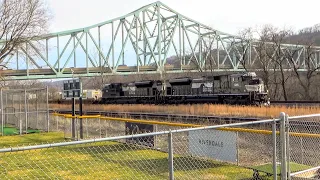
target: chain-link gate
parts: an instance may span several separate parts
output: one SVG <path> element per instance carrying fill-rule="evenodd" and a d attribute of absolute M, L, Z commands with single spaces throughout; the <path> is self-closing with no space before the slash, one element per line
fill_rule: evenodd
<path fill-rule="evenodd" d="M 36 88 L 32 89 L 2 89 L 0 92 L 0 108 L 1 128 L 0 132 L 2 135 L 6 135 L 25 134 L 44 131 L 49 131 L 49 116 L 48 93 L 48 88 Z"/>

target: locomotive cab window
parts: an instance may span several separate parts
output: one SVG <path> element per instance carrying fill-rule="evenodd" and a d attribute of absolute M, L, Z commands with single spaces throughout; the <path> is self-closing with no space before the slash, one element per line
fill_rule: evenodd
<path fill-rule="evenodd" d="M 232 81 L 235 82 L 236 82 L 240 81 L 240 77 L 232 77 Z"/>
<path fill-rule="evenodd" d="M 260 79 L 253 79 L 249 81 L 249 85 L 253 85 L 260 84 L 261 83 Z"/>
<path fill-rule="evenodd" d="M 247 81 L 252 79 L 252 77 L 248 76 L 242 76 L 242 81 Z"/>

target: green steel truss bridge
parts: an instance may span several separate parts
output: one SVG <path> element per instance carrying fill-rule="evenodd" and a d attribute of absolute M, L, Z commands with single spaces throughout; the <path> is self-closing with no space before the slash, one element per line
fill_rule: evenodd
<path fill-rule="evenodd" d="M 263 62 L 258 63 L 258 59 L 264 59 L 258 49 L 260 43 L 256 41 L 246 41 L 239 37 L 221 32 L 178 13 L 161 2 L 155 2 L 132 12 L 124 16 L 107 21 L 88 27 L 44 35 L 32 41 L 25 43 L 0 62 L 0 75 L 6 79 L 11 80 L 42 79 L 79 77 L 86 77 L 103 75 L 161 73 L 171 73 L 209 71 L 221 72 L 228 71 L 245 71 L 245 69 L 253 69 L 257 71 L 265 69 L 264 67 L 271 69 L 275 66 L 269 65 L 262 67 Z M 307 70 L 311 66 L 315 68 L 320 65 L 320 48 L 314 46 L 311 57 L 306 59 L 306 47 L 301 45 L 281 44 L 281 53 L 296 51 L 292 59 L 284 58 L 282 64 L 288 71 L 294 65 L 301 71 Z M 267 43 L 263 46 L 273 46 L 272 43 Z M 277 54 L 276 50 L 273 55 Z"/>

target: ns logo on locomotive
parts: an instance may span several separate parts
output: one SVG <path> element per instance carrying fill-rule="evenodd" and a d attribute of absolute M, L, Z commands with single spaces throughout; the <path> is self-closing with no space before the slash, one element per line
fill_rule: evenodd
<path fill-rule="evenodd" d="M 270 105 L 268 94 L 265 90 L 263 81 L 253 72 L 248 72 L 246 73 L 240 73 L 224 75 L 206 76 L 196 79 L 188 77 L 170 79 L 165 81 L 155 80 L 142 81 L 129 83 L 114 83 L 106 84 L 102 90 L 102 97 L 99 103 L 106 104 L 181 104 L 204 103 L 234 104 L 255 105 Z"/>

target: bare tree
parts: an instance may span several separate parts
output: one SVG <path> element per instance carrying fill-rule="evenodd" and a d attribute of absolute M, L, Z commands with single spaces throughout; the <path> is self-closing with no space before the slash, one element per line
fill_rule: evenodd
<path fill-rule="evenodd" d="M 248 58 L 251 54 L 250 55 L 251 51 L 250 46 L 252 42 L 253 38 L 253 32 L 252 28 L 247 28 L 239 32 L 238 37 L 239 35 L 239 39 L 238 40 L 233 43 L 235 43 L 234 46 L 232 53 L 234 53 L 234 57 L 236 58 L 237 62 L 239 62 L 245 70 L 246 71 L 248 71 L 248 66 L 250 66 L 248 59 Z"/>
<path fill-rule="evenodd" d="M 269 25 L 265 25 L 261 28 L 247 28 L 240 31 L 238 35 L 240 38 L 236 44 L 234 52 L 239 54 L 235 56 L 237 60 L 247 72 L 250 69 L 257 69 L 261 70 L 257 72 L 264 82 L 265 87 L 276 97 L 275 91 L 271 91 L 274 89 L 274 84 L 276 89 L 279 84 L 277 76 L 275 76 L 276 69 L 279 67 L 275 66 L 273 53 L 275 52 L 276 46 L 273 42 L 273 38 L 277 32 L 273 26 Z M 251 56 L 250 62 L 248 56 Z M 275 77 L 276 79 L 271 78 Z"/>
<path fill-rule="evenodd" d="M 215 46 L 217 39 L 213 36 L 211 34 L 207 34 L 209 35 L 203 37 L 203 44 L 202 48 L 204 53 L 203 52 L 203 57 L 205 61 L 204 70 L 205 74 L 209 76 L 214 76 L 214 69 L 218 67 L 215 61 L 217 57 L 218 51 L 220 51 L 220 49 L 219 48 Z"/>
<path fill-rule="evenodd" d="M 299 84 L 303 89 L 303 95 L 305 100 L 312 100 L 313 98 L 311 94 L 311 87 L 315 80 L 316 74 L 317 76 L 317 72 L 320 68 L 320 65 L 313 61 L 317 58 L 315 56 L 317 49 L 313 48 L 313 43 L 308 43 L 304 47 L 298 46 L 300 47 L 294 47 L 289 51 L 288 49 L 286 52 L 286 56 L 290 63 L 293 70 L 293 74 L 297 79 L 299 83 Z M 302 56 L 303 63 L 299 63 L 300 61 L 296 58 L 300 58 Z M 298 70 L 302 67 L 307 72 L 302 72 Z M 304 50 L 304 54 L 302 55 L 298 53 L 303 50 Z"/>
<path fill-rule="evenodd" d="M 48 31 L 48 25 L 51 18 L 49 11 L 45 5 L 41 0 L 0 0 L 0 63 L 17 48 L 26 42 L 38 39 L 42 35 Z"/>
<path fill-rule="evenodd" d="M 270 33 L 269 37 L 271 42 L 267 44 L 267 55 L 269 59 L 273 61 L 273 67 L 274 71 L 278 71 L 279 73 L 279 77 L 276 72 L 274 78 L 276 84 L 279 79 L 281 85 L 282 93 L 284 100 L 287 101 L 288 99 L 288 94 L 286 86 L 286 83 L 291 76 L 291 74 L 286 73 L 285 70 L 287 63 L 287 57 L 286 57 L 284 52 L 286 48 L 282 45 L 286 42 L 286 38 L 292 35 L 292 31 L 286 29 L 280 30 L 271 27 L 270 29 Z"/>
<path fill-rule="evenodd" d="M 310 37 L 300 36 L 302 32 L 295 33 L 289 29 L 279 29 L 271 25 L 265 25 L 260 29 L 253 30 L 249 28 L 242 30 L 239 34 L 242 40 L 238 41 L 232 53 L 239 51 L 238 55 L 235 57 L 245 70 L 250 69 L 259 69 L 258 74 L 263 79 L 265 86 L 269 91 L 270 97 L 275 100 L 283 98 L 286 101 L 292 98 L 296 99 L 298 94 L 306 100 L 310 100 L 314 98 L 313 94 L 317 94 L 317 79 L 320 78 L 319 73 L 320 65 L 317 63 L 319 54 L 314 46 L 316 42 L 315 34 L 311 34 L 319 31 L 319 25 L 314 26 L 312 29 L 307 29 L 305 33 L 310 33 Z M 251 55 L 251 64 L 249 65 L 245 56 L 239 56 L 242 54 L 247 54 Z M 305 45 L 303 54 L 301 52 L 301 45 Z M 247 44 L 250 43 L 251 37 L 251 49 L 247 48 Z M 298 84 L 298 86 L 291 86 L 294 84 Z M 287 71 L 287 69 L 291 69 L 292 71 Z M 291 42 L 291 46 L 287 44 Z M 301 69 L 305 69 L 302 73 Z"/>
<path fill-rule="evenodd" d="M 12 81 L 0 81 L 1 87 L 2 88 L 9 87 L 11 89 L 21 89 L 38 88 L 44 88 L 45 86 L 46 85 L 41 82 L 37 80 L 14 80 Z"/>
<path fill-rule="evenodd" d="M 259 75 L 262 79 L 266 88 L 269 92 L 270 97 L 273 99 L 278 99 L 279 92 L 278 89 L 280 85 L 279 79 L 277 76 L 277 72 L 278 68 L 279 68 L 275 62 L 276 58 L 280 58 L 279 56 L 275 56 L 275 51 L 277 47 L 277 44 L 273 42 L 274 40 L 273 38 L 277 32 L 277 29 L 271 25 L 267 24 L 261 28 L 257 28 L 252 32 L 255 39 L 252 43 L 252 54 L 251 52 L 252 57 L 251 62 L 252 60 L 252 68 L 262 70 L 259 71 Z M 282 44 L 280 42 L 278 45 Z"/>
<path fill-rule="evenodd" d="M 267 90 L 270 90 L 270 78 L 273 73 L 270 69 L 272 62 L 267 56 L 267 42 L 270 40 L 269 36 L 270 34 L 270 30 L 269 26 L 265 25 L 261 30 L 255 30 L 255 34 L 257 34 L 258 41 L 254 42 L 252 46 L 252 48 L 255 54 L 256 54 L 255 58 L 257 59 L 252 59 L 256 62 L 253 65 L 253 67 L 257 69 L 261 69 L 261 77 Z"/>

